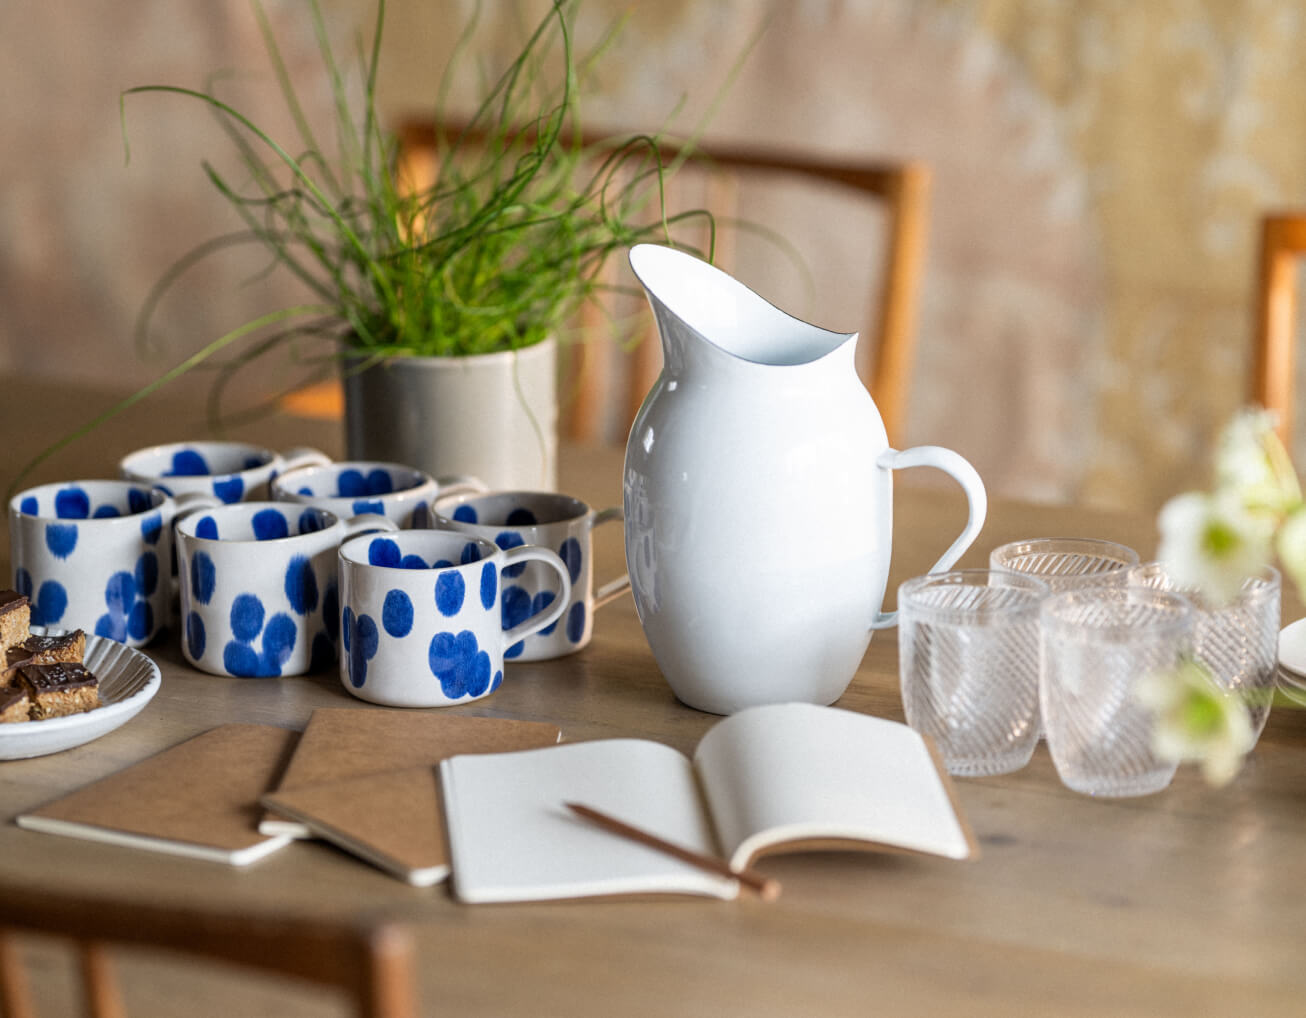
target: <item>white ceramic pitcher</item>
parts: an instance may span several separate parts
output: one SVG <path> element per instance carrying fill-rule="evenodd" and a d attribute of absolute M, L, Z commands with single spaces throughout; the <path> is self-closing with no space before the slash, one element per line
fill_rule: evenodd
<path fill-rule="evenodd" d="M 931 570 L 947 570 L 977 537 L 986 513 L 985 489 L 973 466 L 951 450 L 930 446 L 891 450 L 878 410 L 854 369 L 855 334 L 831 333 L 784 314 L 736 280 L 702 260 L 667 246 L 634 246 L 629 260 L 652 305 L 663 347 L 664 369 L 633 423 L 623 466 L 626 560 L 640 620 L 660 670 L 679 699 L 695 708 L 724 715 L 756 704 L 795 701 L 829 704 L 845 692 L 865 653 L 873 629 L 894 625 L 897 614 L 881 611 L 891 555 L 892 469 L 922 465 L 944 470 L 962 486 L 969 503 L 968 524 Z"/>

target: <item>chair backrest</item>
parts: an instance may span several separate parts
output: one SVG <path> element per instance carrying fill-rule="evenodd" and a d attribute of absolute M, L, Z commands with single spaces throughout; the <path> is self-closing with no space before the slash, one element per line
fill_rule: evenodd
<path fill-rule="evenodd" d="M 923 266 L 928 225 L 930 173 L 923 163 L 864 160 L 837 161 L 788 152 L 701 143 L 692 148 L 692 166 L 709 169 L 715 178 L 708 191 L 709 210 L 720 214 L 732 199 L 733 185 L 721 175 L 764 175 L 830 183 L 873 200 L 883 209 L 886 234 L 880 282 L 866 285 L 867 320 L 858 347 L 858 372 L 867 384 L 885 423 L 891 445 L 902 442 L 913 357 L 916 311 Z M 564 435 L 579 441 L 600 440 L 599 411 L 611 344 L 585 343 L 585 362 L 574 369 L 562 410 Z M 433 180 L 438 168 L 438 137 L 457 138 L 475 144 L 480 133 L 461 124 L 409 119 L 400 129 L 400 178 L 420 186 Z M 625 391 L 618 396 L 619 431 L 623 436 L 660 369 L 660 349 L 655 342 L 642 341 L 631 350 L 625 369 Z M 659 146 L 665 164 L 682 154 L 676 146 L 665 142 Z"/>
<path fill-rule="evenodd" d="M 1295 346 L 1297 326 L 1296 299 L 1298 261 L 1306 252 L 1306 213 L 1274 213 L 1263 216 L 1260 226 L 1260 247 L 1255 300 L 1255 330 L 1249 394 L 1253 401 L 1278 415 L 1277 431 L 1286 444 L 1292 441 L 1294 417 Z"/>
<path fill-rule="evenodd" d="M 94 1018 L 124 1018 L 125 1014 L 108 950 L 114 944 L 152 947 L 304 979 L 316 984 L 345 991 L 360 1018 L 414 1018 L 416 1014 L 412 936 L 405 926 L 379 919 L 349 922 L 326 919 L 262 918 L 234 912 L 199 912 L 179 906 L 95 899 L 54 888 L 32 888 L 11 884 L 0 886 L 0 1005 L 6 1018 L 32 1018 L 36 1014 L 14 935 L 26 931 L 70 939 L 79 947 L 87 1012 Z"/>

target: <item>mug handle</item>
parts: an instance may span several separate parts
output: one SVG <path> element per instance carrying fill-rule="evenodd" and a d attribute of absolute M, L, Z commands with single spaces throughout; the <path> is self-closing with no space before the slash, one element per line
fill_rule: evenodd
<path fill-rule="evenodd" d="M 331 458 L 323 452 L 313 447 L 295 447 L 279 453 L 283 461 L 280 473 L 285 473 L 293 469 L 306 466 L 328 465 L 333 462 Z"/>
<path fill-rule="evenodd" d="M 519 562 L 532 561 L 541 561 L 558 573 L 562 589 L 547 608 L 531 616 L 511 629 L 502 633 L 504 649 L 543 629 L 559 619 L 569 604 L 571 593 L 571 584 L 568 570 L 559 556 L 551 550 L 537 546 L 523 545 L 504 551 L 503 568 Z"/>
<path fill-rule="evenodd" d="M 349 538 L 370 532 L 381 531 L 396 531 L 401 529 L 398 524 L 384 515 L 371 513 L 365 513 L 351 517 L 344 521 L 345 527 L 345 533 L 341 540 L 341 543 Z"/>
<path fill-rule="evenodd" d="M 930 569 L 930 573 L 944 571 L 951 567 L 973 542 L 982 528 L 987 513 L 987 497 L 983 483 L 978 473 L 969 462 L 952 450 L 936 446 L 920 446 L 902 451 L 888 449 L 877 458 L 876 463 L 881 469 L 889 470 L 928 466 L 939 469 L 953 478 L 963 488 L 968 504 L 968 519 L 963 531 Z M 897 624 L 897 610 L 890 612 L 878 611 L 870 629 L 887 628 Z"/>
<path fill-rule="evenodd" d="M 615 600 L 630 589 L 631 584 L 628 572 L 619 577 L 595 589 L 593 606 L 596 610 Z M 620 507 L 611 507 L 603 510 L 595 514 L 590 524 L 591 532 L 598 527 L 606 523 L 624 520 L 624 510 Z"/>
<path fill-rule="evenodd" d="M 485 493 L 490 490 L 486 483 L 471 475 L 451 475 L 435 479 L 438 489 L 438 497 L 455 494 L 476 494 Z"/>

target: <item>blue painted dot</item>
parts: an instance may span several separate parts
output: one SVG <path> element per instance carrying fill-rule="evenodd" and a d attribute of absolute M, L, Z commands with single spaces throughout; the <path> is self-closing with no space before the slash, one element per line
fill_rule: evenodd
<path fill-rule="evenodd" d="M 207 475 L 211 472 L 202 454 L 193 449 L 187 448 L 173 453 L 171 470 L 165 471 L 165 476 L 202 476 Z"/>
<path fill-rule="evenodd" d="M 445 571 L 437 579 L 435 587 L 435 599 L 436 605 L 441 614 L 447 617 L 451 617 L 457 614 L 462 608 L 465 596 L 465 583 L 461 573 L 454 571 Z"/>
<path fill-rule="evenodd" d="M 559 550 L 559 555 L 566 566 L 572 584 L 578 583 L 581 573 L 582 565 L 582 549 L 579 541 L 573 537 L 568 537 L 563 543 Z"/>
<path fill-rule="evenodd" d="M 84 489 L 76 486 L 58 491 L 55 497 L 55 517 L 63 519 L 87 519 L 90 515 L 90 498 Z"/>
<path fill-rule="evenodd" d="M 263 649 L 262 672 L 267 675 L 278 675 L 289 659 L 297 642 L 298 630 L 295 620 L 285 613 L 278 613 L 269 620 L 263 633 L 262 645 Z"/>
<path fill-rule="evenodd" d="M 243 677 L 257 677 L 260 672 L 260 662 L 258 653 L 247 643 L 232 641 L 225 646 L 223 656 L 223 664 L 226 671 L 234 676 Z"/>
<path fill-rule="evenodd" d="M 27 569 L 20 567 L 15 572 L 15 586 L 18 592 L 31 599 L 33 592 L 33 581 L 30 573 Z"/>
<path fill-rule="evenodd" d="M 414 554 L 404 555 L 399 564 L 400 568 L 412 570 L 423 570 L 427 568 L 425 561 L 418 555 Z"/>
<path fill-rule="evenodd" d="M 586 621 L 586 609 L 583 601 L 577 601 L 567 613 L 566 632 L 568 639 L 573 643 L 580 643 L 584 636 Z"/>
<path fill-rule="evenodd" d="M 440 632 L 433 637 L 428 652 L 428 663 L 433 675 L 440 681 L 443 694 L 452 701 L 467 696 L 481 696 L 488 690 L 491 678 L 489 654 L 480 650 L 474 632 L 464 630 L 456 635 L 449 632 Z"/>
<path fill-rule="evenodd" d="M 370 616 L 360 615 L 351 625 L 352 632 L 349 649 L 349 670 L 350 680 L 356 688 L 362 686 L 366 679 L 367 663 L 377 652 L 379 645 L 379 634 L 375 623 Z"/>
<path fill-rule="evenodd" d="M 195 554 L 191 561 L 190 574 L 191 588 L 193 597 L 202 604 L 208 604 L 213 596 L 216 585 L 216 568 L 212 559 L 206 552 L 200 551 Z"/>
<path fill-rule="evenodd" d="M 121 571 L 112 575 L 106 584 L 105 595 L 105 600 L 111 614 L 125 617 L 136 597 L 136 582 L 132 573 Z"/>
<path fill-rule="evenodd" d="M 197 538 L 209 540 L 217 540 L 219 536 L 216 521 L 213 517 L 206 515 L 198 520 L 196 524 L 195 532 Z"/>
<path fill-rule="evenodd" d="M 285 516 L 280 510 L 273 508 L 267 508 L 256 512 L 251 522 L 255 539 L 259 541 L 282 539 L 289 535 L 289 525 Z"/>
<path fill-rule="evenodd" d="M 37 498 L 34 496 L 25 496 L 20 503 L 20 511 L 25 514 L 30 515 L 39 515 L 39 507 Z"/>
<path fill-rule="evenodd" d="M 555 592 L 550 591 L 541 591 L 536 593 L 532 601 L 532 616 L 538 615 L 549 607 L 556 598 Z M 539 631 L 539 636 L 550 636 L 556 628 L 559 620 L 555 620 Z"/>
<path fill-rule="evenodd" d="M 517 507 L 510 511 L 505 521 L 506 525 L 515 527 L 526 526 L 534 526 L 538 521 L 536 516 L 530 509 L 523 507 Z"/>
<path fill-rule="evenodd" d="M 495 542 L 501 549 L 506 550 L 524 545 L 524 540 L 519 533 L 512 531 L 502 531 L 495 538 Z M 514 578 L 521 575 L 527 564 L 523 562 L 505 567 L 503 571 L 505 577 Z"/>
<path fill-rule="evenodd" d="M 251 469 L 263 466 L 268 460 L 268 456 L 261 454 L 253 454 L 246 457 L 243 461 L 243 469 Z"/>
<path fill-rule="evenodd" d="M 383 603 L 382 620 L 383 629 L 391 636 L 397 638 L 405 637 L 411 632 L 414 619 L 414 608 L 410 597 L 403 590 L 393 589 L 387 593 Z M 440 597 L 437 589 L 437 603 Z"/>
<path fill-rule="evenodd" d="M 59 622 L 67 608 L 68 598 L 66 590 L 58 581 L 49 580 L 42 583 L 34 601 L 31 606 L 32 621 L 44 625 L 50 625 Z"/>
<path fill-rule="evenodd" d="M 499 670 L 495 672 L 489 691 L 491 693 L 498 689 L 502 682 L 503 676 L 503 670 Z"/>
<path fill-rule="evenodd" d="M 265 615 L 264 605 L 257 596 L 249 593 L 239 594 L 233 601 L 230 616 L 230 625 L 233 635 L 239 640 L 248 642 L 253 640 L 262 629 Z"/>
<path fill-rule="evenodd" d="M 149 597 L 153 595 L 157 588 L 159 573 L 159 565 L 157 556 L 152 552 L 147 551 L 140 556 L 135 567 L 134 576 L 137 589 L 141 597 Z"/>
<path fill-rule="evenodd" d="M 303 535 L 317 532 L 322 529 L 322 519 L 319 510 L 309 508 L 302 511 L 297 521 L 297 533 Z"/>
<path fill-rule="evenodd" d="M 191 659 L 197 661 L 202 658 L 206 644 L 206 631 L 202 620 L 198 613 L 191 611 L 187 616 L 185 624 L 185 635 L 188 653 Z"/>
<path fill-rule="evenodd" d="M 239 476 L 222 479 L 215 479 L 212 483 L 213 494 L 224 503 L 231 504 L 240 501 L 244 493 L 244 482 Z"/>
<path fill-rule="evenodd" d="M 377 566 L 398 567 L 402 559 L 401 553 L 397 543 L 389 538 L 376 538 L 369 542 L 368 551 L 368 561 L 370 565 Z"/>
<path fill-rule="evenodd" d="M 354 515 L 359 515 L 367 513 L 384 514 L 384 503 L 378 499 L 357 499 L 351 505 L 351 510 Z"/>
<path fill-rule="evenodd" d="M 430 508 L 427 502 L 421 501 L 414 506 L 411 517 L 410 526 L 415 529 L 425 529 L 429 527 L 431 522 Z"/>
<path fill-rule="evenodd" d="M 515 585 L 507 585 L 503 590 L 501 602 L 502 629 L 507 630 L 525 621 L 531 615 L 531 595 L 524 589 Z M 504 654 L 505 659 L 517 658 L 524 650 L 524 641 L 519 641 L 507 649 Z"/>
<path fill-rule="evenodd" d="M 126 622 L 124 616 L 107 613 L 97 619 L 94 629 L 95 635 L 105 639 L 113 640 L 119 642 L 125 642 L 126 634 Z"/>
<path fill-rule="evenodd" d="M 105 504 L 98 507 L 93 511 L 92 518 L 99 518 L 97 519 L 121 517 L 121 513 L 116 506 Z"/>
<path fill-rule="evenodd" d="M 341 471 L 338 478 L 338 497 L 347 498 L 356 498 L 368 494 L 367 483 L 361 471 L 352 468 Z"/>
<path fill-rule="evenodd" d="M 382 495 L 391 493 L 395 490 L 393 480 L 389 470 L 378 468 L 369 472 L 366 481 L 366 490 L 369 495 Z"/>
<path fill-rule="evenodd" d="M 152 500 L 149 492 L 139 488 L 130 488 L 127 493 L 129 509 L 130 513 L 135 514 L 141 513 L 146 511 L 152 506 Z"/>
<path fill-rule="evenodd" d="M 303 485 L 297 490 L 297 494 L 301 496 L 310 497 L 314 495 L 314 493 L 311 487 L 307 485 Z"/>
<path fill-rule="evenodd" d="M 350 609 L 347 605 L 342 612 L 341 628 L 344 647 L 347 653 L 351 647 L 352 632 L 355 626 L 355 617 Z"/>
<path fill-rule="evenodd" d="M 143 540 L 150 545 L 156 545 L 162 536 L 163 524 L 161 514 L 154 512 L 142 519 L 140 525 L 140 530 Z"/>
<path fill-rule="evenodd" d="M 306 615 L 316 609 L 318 604 L 319 592 L 315 573 L 311 562 L 306 556 L 298 555 L 293 557 L 287 567 L 284 585 L 285 593 L 292 609 L 300 615 Z"/>
<path fill-rule="evenodd" d="M 75 549 L 78 538 L 78 524 L 56 524 L 52 523 L 47 525 L 45 529 L 45 542 L 51 554 L 60 559 L 67 559 Z"/>
<path fill-rule="evenodd" d="M 480 583 L 480 597 L 483 607 L 488 610 L 492 608 L 497 595 L 497 574 L 494 562 L 486 562 L 482 569 Z"/>
<path fill-rule="evenodd" d="M 478 523 L 478 515 L 476 509 L 469 505 L 461 505 L 454 511 L 452 519 L 459 522 L 474 524 Z"/>
<path fill-rule="evenodd" d="M 153 611 L 148 600 L 138 600 L 133 605 L 127 620 L 127 634 L 134 640 L 139 642 L 148 639 L 154 628 Z"/>
<path fill-rule="evenodd" d="M 460 557 L 460 563 L 465 565 L 479 561 L 481 557 L 480 547 L 476 542 L 468 541 L 463 548 Z"/>

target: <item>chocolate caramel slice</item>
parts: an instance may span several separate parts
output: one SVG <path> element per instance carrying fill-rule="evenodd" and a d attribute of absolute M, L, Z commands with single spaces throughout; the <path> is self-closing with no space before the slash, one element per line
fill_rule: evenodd
<path fill-rule="evenodd" d="M 26 664 L 18 667 L 18 677 L 31 698 L 30 717 L 33 721 L 83 712 L 95 708 L 99 703 L 97 678 L 80 663 L 57 662 L 50 664 Z"/>

